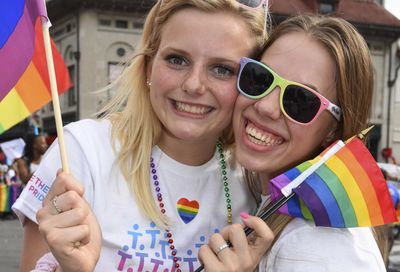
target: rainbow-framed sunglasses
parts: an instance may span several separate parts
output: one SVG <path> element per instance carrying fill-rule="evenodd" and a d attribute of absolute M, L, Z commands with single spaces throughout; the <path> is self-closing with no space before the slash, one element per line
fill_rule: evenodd
<path fill-rule="evenodd" d="M 293 81 L 287 80 L 280 76 L 269 67 L 261 62 L 248 58 L 243 57 L 240 61 L 240 69 L 237 81 L 237 87 L 240 93 L 245 96 L 252 99 L 261 99 L 267 95 L 278 86 L 280 87 L 280 106 L 281 110 L 288 119 L 298 124 L 304 125 L 308 125 L 314 122 L 319 115 L 325 110 L 331 113 L 336 120 L 340 121 L 342 116 L 341 109 L 319 93 L 311 88 L 302 84 Z"/>

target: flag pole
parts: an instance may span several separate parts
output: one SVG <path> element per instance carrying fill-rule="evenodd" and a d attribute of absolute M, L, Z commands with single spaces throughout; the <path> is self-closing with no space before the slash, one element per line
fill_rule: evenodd
<path fill-rule="evenodd" d="M 63 127 L 60 106 L 58 92 L 58 87 L 57 87 L 55 71 L 50 39 L 49 28 L 49 24 L 45 18 L 41 18 L 43 37 L 44 42 L 47 65 L 49 76 L 50 86 L 52 98 L 52 102 L 54 111 L 54 115 L 59 146 L 62 166 L 63 171 L 69 173 L 69 168 L 66 151 L 63 131 Z"/>

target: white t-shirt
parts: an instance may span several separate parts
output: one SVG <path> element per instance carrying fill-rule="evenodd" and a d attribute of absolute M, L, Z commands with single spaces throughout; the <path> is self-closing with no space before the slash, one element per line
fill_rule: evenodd
<path fill-rule="evenodd" d="M 95 271 L 174 271 L 171 252 L 165 232 L 141 214 L 137 207 L 135 198 L 128 188 L 115 162 L 115 156 L 110 143 L 110 121 L 84 120 L 65 126 L 65 140 L 71 172 L 86 187 L 84 196 L 91 206 L 101 226 L 103 237 L 103 246 L 100 258 Z M 152 151 L 162 195 L 167 215 L 172 223 L 171 231 L 182 271 L 192 271 L 199 266 L 197 255 L 200 246 L 208 241 L 209 236 L 223 228 L 227 223 L 227 213 L 225 193 L 221 178 L 218 151 L 210 161 L 200 166 L 190 166 L 182 164 L 169 157 L 156 146 Z M 57 143 L 53 144 L 43 158 L 40 166 L 13 207 L 22 222 L 25 216 L 36 222 L 35 215 L 54 180 L 56 172 L 61 166 Z M 242 178 L 241 170 L 229 168 L 227 172 L 232 204 L 233 222 L 240 222 L 239 212 L 254 210 L 255 205 Z M 189 206 L 197 202 L 199 207 L 190 220 L 184 219 L 182 206 L 177 207 L 177 203 Z M 154 199 L 157 203 L 155 191 L 153 191 Z M 153 180 L 150 184 L 154 190 Z"/>
<path fill-rule="evenodd" d="M 316 227 L 312 222 L 308 222 L 302 219 L 296 218 L 287 225 L 274 245 L 268 255 L 265 256 L 260 263 L 259 272 L 340 272 L 344 271 L 355 272 L 386 272 L 385 266 L 381 255 L 372 233 L 370 229 L 365 227 L 344 229 L 321 227 Z"/>

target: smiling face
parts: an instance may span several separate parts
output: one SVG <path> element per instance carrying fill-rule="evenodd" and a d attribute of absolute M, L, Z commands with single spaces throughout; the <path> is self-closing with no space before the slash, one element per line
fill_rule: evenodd
<path fill-rule="evenodd" d="M 306 126 L 295 123 L 287 119 L 280 109 L 279 100 L 280 90 L 278 86 L 268 95 L 258 100 L 249 99 L 241 95 L 237 99 L 233 121 L 235 134 L 237 159 L 245 168 L 266 174 L 270 178 L 310 158 L 322 146 L 326 145 L 333 137 L 338 123 L 329 112 L 325 111 L 312 123 Z M 262 55 L 261 62 L 265 63 L 280 75 L 286 79 L 298 82 L 308 86 L 317 91 L 333 103 L 337 103 L 335 83 L 336 73 L 335 63 L 327 50 L 319 43 L 303 33 L 295 32 L 282 35 Z"/>
<path fill-rule="evenodd" d="M 238 94 L 236 90 L 236 79 L 239 67 L 240 57 L 249 55 L 254 47 L 253 39 L 245 22 L 228 13 L 206 13 L 190 7 L 179 11 L 169 18 L 162 31 L 159 49 L 151 61 L 148 70 L 148 78 L 151 82 L 150 91 L 150 99 L 154 110 L 163 125 L 163 130 L 159 144 L 161 148 L 166 149 L 176 143 L 193 145 L 198 144 L 208 144 L 213 151 L 216 140 L 231 121 L 234 104 Z"/>

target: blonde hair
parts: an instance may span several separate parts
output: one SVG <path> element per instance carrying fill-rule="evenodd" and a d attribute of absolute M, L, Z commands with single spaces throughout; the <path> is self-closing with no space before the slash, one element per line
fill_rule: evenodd
<path fill-rule="evenodd" d="M 336 64 L 336 86 L 338 105 L 342 108 L 343 117 L 338 127 L 337 133 L 337 137 L 343 139 L 347 139 L 358 133 L 367 126 L 372 102 L 373 86 L 373 68 L 369 50 L 367 44 L 363 38 L 351 24 L 342 19 L 337 18 L 313 15 L 301 15 L 289 19 L 283 22 L 273 31 L 264 48 L 263 52 L 269 48 L 274 42 L 282 36 L 289 33 L 298 32 L 304 33 L 315 40 L 319 42 L 328 50 Z M 265 221 L 275 233 L 277 239 L 279 235 L 292 218 L 286 215 L 280 215 L 276 214 Z M 255 173 L 247 171 L 245 176 L 254 194 L 259 194 L 259 186 L 260 182 Z M 384 242 L 377 239 L 378 244 L 383 254 L 382 246 Z"/>
<path fill-rule="evenodd" d="M 157 143 L 162 131 L 162 126 L 150 103 L 149 90 L 146 84 L 146 74 L 148 62 L 155 56 L 159 46 L 163 27 L 171 16 L 181 9 L 192 7 L 212 14 L 222 11 L 230 12 L 245 22 L 254 40 L 254 45 L 253 55 L 261 49 L 265 40 L 264 24 L 265 20 L 264 12 L 260 9 L 250 11 L 242 8 L 233 0 L 164 0 L 159 2 L 150 10 L 145 23 L 141 43 L 137 53 L 119 78 L 107 88 L 116 88 L 116 94 L 98 114 L 104 119 L 110 119 L 112 124 L 112 140 L 114 149 L 117 153 L 117 163 L 124 177 L 137 200 L 137 204 L 142 213 L 161 227 L 167 227 L 167 220 L 161 214 L 153 198 L 150 185 L 150 159 L 152 147 Z M 231 129 L 226 129 L 221 137 L 225 145 L 233 143 L 233 134 Z"/>

